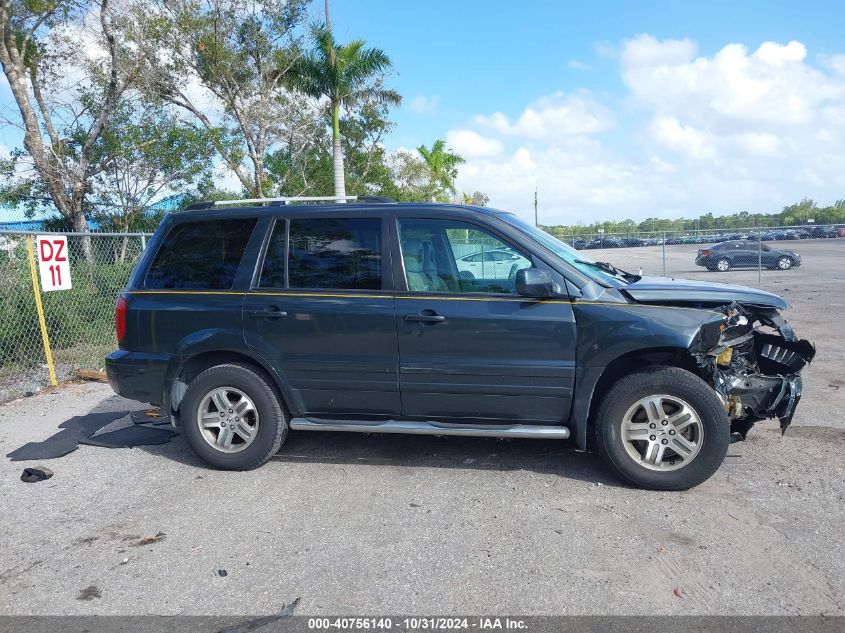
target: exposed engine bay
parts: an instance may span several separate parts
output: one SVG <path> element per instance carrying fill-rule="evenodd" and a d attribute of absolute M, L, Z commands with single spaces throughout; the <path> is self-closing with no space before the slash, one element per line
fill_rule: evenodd
<path fill-rule="evenodd" d="M 721 397 L 731 421 L 732 440 L 743 439 L 755 422 L 769 418 L 779 418 L 782 434 L 790 425 L 802 392 L 801 371 L 815 356 L 815 346 L 807 340 L 799 339 L 777 310 L 771 307 L 733 303 L 718 309 L 725 315 L 721 323 L 713 322 L 703 325 L 700 336 L 690 350 L 704 374 Z"/>

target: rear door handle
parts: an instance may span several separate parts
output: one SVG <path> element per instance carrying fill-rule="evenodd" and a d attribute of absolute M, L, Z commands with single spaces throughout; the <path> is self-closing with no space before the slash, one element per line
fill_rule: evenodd
<path fill-rule="evenodd" d="M 278 308 L 266 308 L 268 309 L 254 310 L 248 311 L 247 314 L 249 316 L 259 318 L 274 318 L 285 317 L 287 316 L 287 312 L 279 310 Z"/>
<path fill-rule="evenodd" d="M 404 314 L 404 320 L 407 321 L 429 323 L 438 323 L 446 321 L 446 317 L 441 315 L 431 314 Z"/>

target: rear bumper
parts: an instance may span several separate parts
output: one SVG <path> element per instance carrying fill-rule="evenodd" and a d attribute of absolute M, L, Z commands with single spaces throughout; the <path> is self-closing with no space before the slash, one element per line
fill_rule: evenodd
<path fill-rule="evenodd" d="M 107 356 L 105 362 L 105 368 L 109 384 L 116 393 L 128 399 L 160 405 L 163 399 L 166 374 L 172 358 L 171 354 L 164 354 L 141 352 L 132 352 L 124 350 L 115 350 Z"/>

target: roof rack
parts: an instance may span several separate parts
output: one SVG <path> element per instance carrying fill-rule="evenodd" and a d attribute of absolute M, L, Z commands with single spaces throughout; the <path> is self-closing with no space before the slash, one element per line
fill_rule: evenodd
<path fill-rule="evenodd" d="M 381 196 L 341 196 L 309 197 L 298 196 L 294 197 L 258 198 L 213 201 L 205 201 L 192 204 L 188 206 L 185 210 L 203 210 L 228 205 L 243 205 L 258 204 L 262 206 L 284 206 L 293 203 L 326 202 L 326 201 L 337 202 L 356 201 L 374 203 L 396 203 L 393 199 Z"/>

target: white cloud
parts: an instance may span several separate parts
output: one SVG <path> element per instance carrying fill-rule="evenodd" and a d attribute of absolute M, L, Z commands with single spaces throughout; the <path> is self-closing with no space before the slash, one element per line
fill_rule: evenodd
<path fill-rule="evenodd" d="M 531 216 L 534 186 L 539 183 L 541 222 L 572 222 L 599 219 L 740 211 L 773 211 L 804 196 L 831 202 L 845 193 L 845 53 L 811 57 L 801 41 L 765 42 L 752 49 L 741 43 L 729 43 L 709 54 L 701 54 L 696 43 L 688 39 L 661 40 L 645 33 L 616 44 L 595 45 L 602 56 L 617 59 L 625 92 L 612 106 L 607 95 L 600 100 L 588 91 L 558 92 L 531 102 L 518 114 L 481 113 L 447 135 L 452 147 L 460 148 L 468 162 L 461 169 L 457 185 L 461 190 L 487 192 L 493 205 Z"/>
<path fill-rule="evenodd" d="M 439 105 L 439 97 L 433 96 L 417 95 L 408 102 L 408 108 L 413 112 L 420 115 L 427 115 L 435 113 Z"/>
<path fill-rule="evenodd" d="M 541 140 L 558 139 L 581 134 L 592 134 L 604 131 L 613 126 L 613 121 L 608 110 L 589 96 L 586 92 L 573 95 L 558 92 L 550 96 L 543 97 L 531 104 L 514 120 L 499 111 L 490 115 L 480 115 L 475 118 L 475 123 L 481 126 L 505 135 Z"/>
<path fill-rule="evenodd" d="M 624 41 L 620 55 L 620 62 L 623 67 L 651 67 L 668 65 L 687 62 L 696 54 L 697 48 L 694 42 L 688 39 L 678 40 L 670 39 L 661 41 L 648 34 L 641 34 L 629 40 Z"/>
<path fill-rule="evenodd" d="M 471 158 L 495 156 L 501 154 L 503 147 L 502 142 L 496 139 L 486 138 L 471 130 L 462 129 L 448 132 L 446 136 L 446 142 L 450 149 L 456 152 L 465 158 Z"/>
<path fill-rule="evenodd" d="M 707 134 L 688 126 L 682 125 L 675 117 L 659 116 L 652 121 L 650 128 L 651 135 L 660 143 L 666 147 L 686 155 L 694 159 L 712 159 L 715 155 L 715 150 L 710 144 Z"/>
<path fill-rule="evenodd" d="M 577 59 L 570 59 L 567 63 L 567 67 L 573 69 L 583 71 L 589 70 L 590 66 L 586 63 Z"/>
<path fill-rule="evenodd" d="M 754 57 L 770 65 L 778 67 L 790 62 L 794 63 L 803 61 L 807 54 L 805 46 L 799 42 L 795 41 L 791 41 L 786 45 L 781 45 L 775 42 L 764 42 L 754 54 Z"/>
<path fill-rule="evenodd" d="M 685 119 L 704 127 L 738 128 L 757 127 L 763 124 L 803 124 L 809 122 L 819 107 L 830 99 L 841 100 L 845 94 L 845 83 L 805 63 L 806 50 L 802 43 L 792 42 L 786 45 L 766 41 L 751 55 L 743 44 L 727 44 L 712 57 L 694 57 L 694 44 L 680 45 L 678 41 L 659 42 L 647 34 L 626 42 L 621 59 L 623 81 L 637 98 L 653 109 L 662 112 L 683 113 Z"/>
<path fill-rule="evenodd" d="M 832 55 L 818 55 L 819 63 L 840 75 L 845 76 L 845 54 L 836 54 Z"/>

